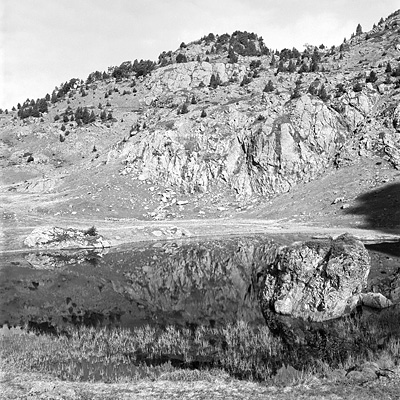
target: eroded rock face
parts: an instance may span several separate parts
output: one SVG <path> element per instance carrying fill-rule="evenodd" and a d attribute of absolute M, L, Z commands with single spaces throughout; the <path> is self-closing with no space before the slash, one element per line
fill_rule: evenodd
<path fill-rule="evenodd" d="M 110 243 L 96 233 L 88 231 L 87 232 L 72 228 L 48 227 L 41 227 L 35 228 L 32 232 L 24 241 L 24 245 L 28 247 L 40 249 L 47 248 L 67 249 L 86 248 L 103 248 L 110 247 Z"/>
<path fill-rule="evenodd" d="M 190 62 L 171 65 L 167 67 L 156 70 L 147 83 L 148 88 L 151 89 L 151 95 L 153 100 L 155 98 L 166 90 L 173 91 L 195 88 L 201 85 L 209 86 L 212 74 L 219 79 L 220 83 L 227 83 L 231 78 L 240 82 L 246 72 L 246 65 L 224 63 L 220 62 L 215 63 L 203 62 Z"/>
<path fill-rule="evenodd" d="M 265 280 L 261 294 L 261 305 L 264 314 L 268 316 L 267 320 L 273 318 L 273 314 L 279 314 L 310 321 L 324 321 L 340 317 L 351 310 L 351 306 L 354 302 L 354 297 L 360 294 L 367 284 L 367 279 L 370 268 L 370 257 L 363 244 L 349 235 L 345 234 L 334 240 L 326 241 L 310 241 L 281 249 L 273 263 L 265 267 L 263 272 Z"/>
<path fill-rule="evenodd" d="M 292 186 L 301 181 L 309 181 L 321 174 L 329 165 L 345 142 L 347 133 L 336 112 L 331 111 L 320 99 L 305 95 L 294 101 L 283 105 L 281 101 L 276 104 L 265 102 L 261 117 L 237 104 L 232 104 L 224 110 L 214 112 L 213 119 L 195 120 L 186 115 L 169 127 L 158 127 L 153 132 L 144 131 L 131 138 L 125 145 L 120 155 L 126 166 L 126 170 L 145 179 L 157 181 L 161 180 L 167 184 L 175 186 L 188 193 L 205 192 L 215 183 L 221 182 L 236 192 L 239 198 L 245 198 L 254 195 L 270 195 L 289 191 Z"/>

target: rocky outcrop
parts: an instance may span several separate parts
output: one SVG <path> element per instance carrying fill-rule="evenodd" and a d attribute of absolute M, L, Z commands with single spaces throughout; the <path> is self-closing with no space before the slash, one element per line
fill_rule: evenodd
<path fill-rule="evenodd" d="M 24 245 L 28 247 L 40 249 L 49 248 L 66 249 L 89 248 L 103 248 L 110 247 L 110 243 L 101 236 L 93 229 L 91 229 L 84 231 L 73 228 L 50 227 L 41 227 L 35 228 L 32 232 L 24 241 Z"/>
<path fill-rule="evenodd" d="M 190 62 L 170 65 L 159 69 L 155 71 L 146 83 L 151 92 L 152 100 L 156 99 L 159 95 L 167 91 L 175 92 L 181 90 L 188 90 L 203 86 L 209 86 L 212 75 L 222 84 L 226 83 L 230 80 L 240 82 L 245 74 L 247 70 L 246 66 L 242 64 L 232 64 L 219 62 L 211 63 L 203 61 L 204 62 Z M 148 98 L 146 103 L 150 103 Z"/>
<path fill-rule="evenodd" d="M 354 297 L 360 294 L 367 284 L 367 279 L 370 268 L 370 259 L 367 251 L 361 242 L 346 234 L 329 241 L 311 241 L 284 248 L 279 253 L 273 263 L 265 267 L 263 272 L 265 280 L 261 294 L 261 303 L 263 312 L 267 317 L 267 322 L 275 314 L 285 315 L 309 321 L 323 321 L 341 317 L 347 312 L 352 311 L 349 307 L 353 302 Z"/>
<path fill-rule="evenodd" d="M 332 161 L 336 154 L 346 141 L 346 131 L 336 112 L 330 110 L 321 100 L 305 95 L 283 106 L 266 103 L 259 105 L 260 114 L 255 115 L 242 107 L 232 104 L 224 110 L 214 110 L 211 120 L 192 119 L 190 113 L 174 123 L 169 129 L 155 127 L 152 131 L 145 130 L 131 138 L 126 144 L 120 155 L 126 165 L 125 170 L 144 179 L 164 182 L 178 187 L 185 192 L 206 192 L 213 184 L 220 182 L 234 190 L 239 197 L 248 197 L 254 194 L 267 195 L 289 191 L 291 187 L 300 181 L 309 181 L 323 172 Z"/>

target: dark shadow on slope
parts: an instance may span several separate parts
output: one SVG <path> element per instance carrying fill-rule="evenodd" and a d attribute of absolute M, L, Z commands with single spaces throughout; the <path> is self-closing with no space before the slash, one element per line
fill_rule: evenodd
<path fill-rule="evenodd" d="M 374 229 L 392 233 L 400 233 L 400 183 L 395 183 L 378 188 L 370 192 L 361 195 L 356 198 L 357 205 L 345 210 L 346 214 L 364 215 L 365 223 L 361 228 L 368 229 Z"/>
<path fill-rule="evenodd" d="M 389 243 L 388 242 L 365 245 L 368 251 L 369 250 L 375 251 L 377 252 L 386 254 L 400 258 L 400 241 L 397 242 Z"/>

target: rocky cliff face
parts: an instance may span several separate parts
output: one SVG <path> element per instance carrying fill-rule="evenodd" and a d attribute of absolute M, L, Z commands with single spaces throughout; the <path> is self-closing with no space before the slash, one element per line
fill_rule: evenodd
<path fill-rule="evenodd" d="M 228 105 L 221 110 L 216 107 L 209 110 L 209 118 L 203 119 L 195 116 L 181 117 L 168 129 L 156 125 L 153 131 L 143 131 L 131 138 L 122 151 L 121 156 L 125 161 L 128 171 L 136 170 L 141 179 L 160 180 L 176 186 L 188 192 L 200 191 L 205 193 L 214 183 L 223 182 L 237 192 L 238 196 L 269 195 L 289 190 L 297 182 L 311 180 L 323 172 L 332 162 L 346 141 L 348 134 L 343 123 L 336 112 L 330 109 L 319 99 L 306 95 L 284 104 L 278 101 L 274 108 L 274 100 L 262 95 L 252 106 L 233 104 Z"/>
<path fill-rule="evenodd" d="M 197 61 L 160 67 L 145 82 L 147 91 L 142 103 L 149 107 L 143 118 L 146 124 L 138 125 L 122 148 L 119 156 L 125 165 L 125 172 L 145 180 L 166 182 L 188 193 L 207 192 L 215 185 L 233 189 L 239 198 L 248 198 L 254 195 L 268 196 L 289 191 L 296 183 L 311 181 L 328 170 L 371 154 L 384 154 L 394 167 L 400 168 L 399 105 L 400 92 L 394 80 L 384 76 L 385 65 L 375 66 L 375 56 L 382 48 L 381 44 L 368 37 L 356 38 L 349 43 L 346 52 L 325 52 L 322 61 L 324 72 L 296 73 L 278 72 L 270 66 L 271 56 L 256 57 L 260 63 L 256 69 L 251 63 L 253 57 L 241 57 L 238 63 Z M 398 37 L 389 23 L 376 34 L 385 40 L 394 55 L 400 55 Z M 358 53 L 363 46 L 362 70 L 355 70 L 353 63 L 360 58 Z M 377 81 L 369 82 L 365 71 L 377 73 Z M 263 91 L 268 79 L 273 82 L 275 90 Z M 256 75 L 250 79 L 244 85 L 243 78 Z M 184 103 L 187 109 L 179 113 Z M 325 94 L 321 95 L 322 86 Z"/>

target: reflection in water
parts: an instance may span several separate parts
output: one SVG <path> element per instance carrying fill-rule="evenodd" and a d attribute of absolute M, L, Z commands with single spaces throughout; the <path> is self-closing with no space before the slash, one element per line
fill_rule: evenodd
<path fill-rule="evenodd" d="M 41 252 L 28 254 L 18 261 L 5 262 L 0 289 L 2 298 L 0 323 L 19 324 L 29 323 L 49 327 L 66 323 L 93 325 L 116 325 L 130 327 L 146 324 L 161 325 L 172 324 L 195 326 L 199 324 L 223 324 L 241 319 L 256 324 L 263 323 L 256 292 L 252 284 L 252 273 L 273 258 L 278 245 L 273 241 L 259 236 L 253 237 L 206 241 L 170 242 L 138 244 L 128 247 L 113 249 L 106 254 L 85 251 L 75 252 Z"/>

